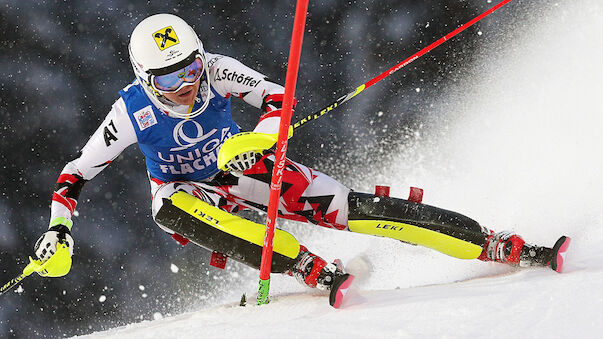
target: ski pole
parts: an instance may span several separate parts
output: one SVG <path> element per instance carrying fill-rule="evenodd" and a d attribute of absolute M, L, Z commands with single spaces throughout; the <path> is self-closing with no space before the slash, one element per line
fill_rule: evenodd
<path fill-rule="evenodd" d="M 33 272 L 33 269 L 31 272 L 27 273 L 26 274 L 25 269 L 22 274 L 21 274 L 15 278 L 12 279 L 1 287 L 0 290 L 0 296 L 10 290 Z"/>
<path fill-rule="evenodd" d="M 30 262 L 23 270 L 22 274 L 4 284 L 0 289 L 0 295 L 2 295 L 18 284 L 25 278 L 35 272 L 44 277 L 60 277 L 66 275 L 70 270 L 72 261 L 67 244 L 59 242 L 55 253 L 48 260 L 43 263 L 39 260 L 35 260 L 29 257 Z"/>
<path fill-rule="evenodd" d="M 293 132 L 301 128 L 308 123 L 317 119 L 349 100 L 371 86 L 396 72 L 415 60 L 429 52 L 446 41 L 450 39 L 492 13 L 511 1 L 512 0 L 504 0 L 468 22 L 442 37 L 406 59 L 372 79 L 359 86 L 353 91 L 339 98 L 334 102 L 326 107 L 296 122 L 289 126 L 289 137 L 293 137 Z M 254 151 L 261 152 L 274 146 L 277 141 L 277 134 L 270 134 L 242 132 L 227 139 L 222 145 L 219 151 L 218 158 L 218 168 L 224 171 L 230 170 L 226 167 L 227 162 L 237 155 L 247 151 Z"/>
<path fill-rule="evenodd" d="M 349 100 L 371 86 L 396 72 L 404 67 L 437 47 L 500 8 L 512 0 L 504 0 L 478 16 L 427 46 L 406 59 L 365 83 L 359 86 L 353 91 L 339 98 L 334 102 L 322 109 L 294 123 L 289 126 L 289 137 L 292 137 L 294 131 L 300 129 L 308 123 L 317 119 Z M 252 133 L 244 132 L 236 135 L 226 140 L 220 149 L 218 156 L 218 168 L 224 171 L 228 171 L 226 163 L 235 156 L 246 151 L 260 151 L 273 147 L 277 141 L 277 134 L 272 134 Z"/>
<path fill-rule="evenodd" d="M 335 108 L 349 100 L 371 86 L 401 69 L 437 47 L 479 21 L 492 13 L 511 1 L 512 0 L 504 0 L 483 13 L 461 26 L 446 35 L 399 63 L 372 79 L 359 86 L 353 91 L 339 98 L 334 102 L 322 109 L 296 122 L 292 126 L 294 131 L 302 127 L 309 122 L 315 120 L 329 112 Z"/>
<path fill-rule="evenodd" d="M 0 295 L 2 295 L 11 289 L 22 281 L 22 280 L 30 275 L 38 269 L 39 270 L 42 264 L 37 260 L 33 260 L 30 256 L 30 262 L 23 270 L 22 274 L 12 279 L 0 288 Z"/>

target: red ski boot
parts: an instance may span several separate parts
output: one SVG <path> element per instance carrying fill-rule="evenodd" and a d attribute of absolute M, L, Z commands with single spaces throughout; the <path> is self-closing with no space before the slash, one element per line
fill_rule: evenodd
<path fill-rule="evenodd" d="M 559 238 L 553 248 L 538 246 L 526 243 L 520 236 L 506 231 L 495 233 L 491 232 L 484 245 L 484 249 L 478 259 L 485 261 L 494 261 L 522 267 L 539 266 L 548 266 L 555 271 L 560 273 L 563 267 L 565 255 L 571 240 L 569 237 L 563 236 Z"/>
<path fill-rule="evenodd" d="M 502 263 L 505 263 L 516 266 L 520 264 L 520 255 L 525 242 L 522 238 L 517 235 L 506 231 L 495 233 L 491 232 L 487 239 L 482 254 L 477 258 L 484 261 L 494 261 Z"/>
<path fill-rule="evenodd" d="M 354 280 L 354 276 L 344 272 L 342 262 L 338 259 L 329 264 L 321 258 L 310 252 L 303 246 L 301 246 L 297 262 L 289 273 L 295 277 L 302 284 L 322 290 L 330 291 L 330 305 L 336 308 L 340 307 L 346 294 L 348 289 Z"/>

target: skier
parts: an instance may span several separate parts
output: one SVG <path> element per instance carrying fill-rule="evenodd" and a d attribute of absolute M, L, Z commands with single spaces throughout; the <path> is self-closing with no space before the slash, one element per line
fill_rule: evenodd
<path fill-rule="evenodd" d="M 128 146 L 137 143 L 145 157 L 151 191 L 152 215 L 158 226 L 184 245 L 188 240 L 258 268 L 261 245 L 249 240 L 244 231 L 237 230 L 236 225 L 252 225 L 250 221 L 233 215 L 244 208 L 266 211 L 274 156 L 269 147 L 258 142 L 278 132 L 284 88 L 231 57 L 206 52 L 194 30 L 179 17 L 169 14 L 158 14 L 146 18 L 135 27 L 130 39 L 129 55 L 136 79 L 124 88 L 105 119 L 83 148 L 80 157 L 68 163 L 60 174 L 52 199 L 49 229 L 39 238 L 34 248 L 37 256 L 43 263 L 53 255 L 58 243 L 66 243 L 72 256 L 74 244 L 71 234 L 73 213 L 82 187 L 107 166 Z M 515 234 L 508 232 L 495 233 L 467 217 L 453 212 L 421 204 L 419 199 L 405 200 L 354 192 L 327 175 L 287 159 L 279 208 L 279 217 L 331 228 L 388 237 L 429 247 L 458 258 L 492 261 L 518 266 L 547 266 L 561 272 L 563 254 L 570 239 L 562 236 L 552 248 L 531 245 Z M 329 263 L 297 243 L 295 238 L 277 235 L 273 271 L 291 275 L 307 286 L 333 291 L 352 282 L 339 261 Z M 253 132 L 242 133 L 231 115 L 230 99 L 239 98 L 263 112 Z M 218 222 L 233 226 L 231 233 L 214 227 Z M 197 206 L 188 210 L 181 203 L 186 200 Z M 221 214 L 227 212 L 230 222 Z M 280 243 L 286 250 L 277 249 Z"/>

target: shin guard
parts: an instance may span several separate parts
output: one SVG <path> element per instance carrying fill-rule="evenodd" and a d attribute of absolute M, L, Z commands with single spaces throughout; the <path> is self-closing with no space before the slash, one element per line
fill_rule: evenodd
<path fill-rule="evenodd" d="M 226 212 L 184 192 L 176 192 L 170 198 L 165 200 L 155 218 L 157 222 L 185 238 L 206 249 L 218 252 L 247 265 L 259 269 L 260 265 L 265 226 Z M 277 229 L 275 233 L 272 269 L 272 273 L 283 273 L 288 271 L 296 264 L 296 260 L 300 252 L 300 246 L 297 240 L 289 233 Z"/>
<path fill-rule="evenodd" d="M 474 259 L 479 257 L 482 252 L 488 233 L 475 221 L 458 213 L 411 201 L 362 193 L 352 192 L 349 195 L 349 209 L 348 224 L 350 231 L 392 238 L 413 244 L 424 246 L 454 257 L 464 259 Z"/>

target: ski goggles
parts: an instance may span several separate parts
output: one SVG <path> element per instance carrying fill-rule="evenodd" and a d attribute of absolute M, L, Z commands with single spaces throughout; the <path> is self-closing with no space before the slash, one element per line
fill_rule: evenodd
<path fill-rule="evenodd" d="M 154 75 L 150 78 L 153 85 L 158 91 L 171 93 L 172 92 L 176 92 L 185 86 L 191 85 L 197 81 L 202 75 L 204 69 L 202 59 L 198 56 L 189 65 L 170 73 L 162 75 Z"/>

